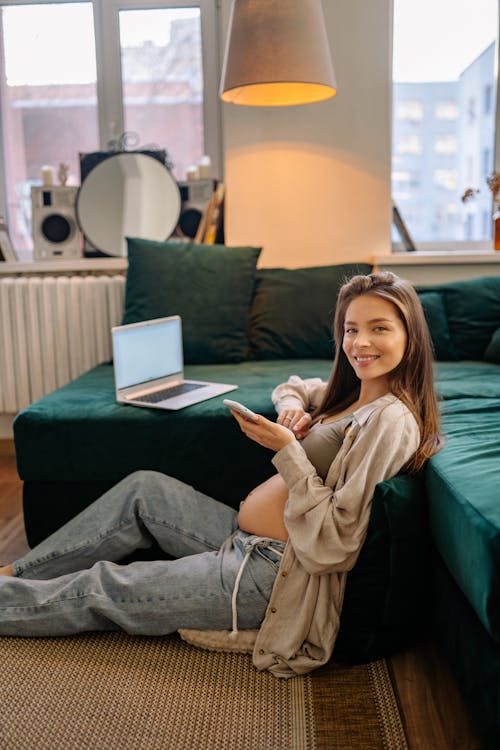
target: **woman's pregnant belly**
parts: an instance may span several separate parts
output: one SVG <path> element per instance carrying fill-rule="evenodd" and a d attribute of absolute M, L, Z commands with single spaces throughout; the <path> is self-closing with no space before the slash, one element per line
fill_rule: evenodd
<path fill-rule="evenodd" d="M 252 490 L 241 505 L 238 516 L 238 526 L 247 533 L 278 539 L 282 541 L 287 541 L 288 533 L 285 527 L 283 518 L 285 504 L 288 497 L 288 488 L 280 475 L 276 474 Z"/>

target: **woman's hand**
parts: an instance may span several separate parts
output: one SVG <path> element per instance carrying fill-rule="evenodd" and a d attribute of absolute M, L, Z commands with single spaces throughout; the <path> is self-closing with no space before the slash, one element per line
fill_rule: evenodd
<path fill-rule="evenodd" d="M 308 433 L 312 420 L 311 415 L 300 408 L 291 408 L 287 409 L 284 409 L 277 418 L 277 423 L 293 431 L 293 432 L 298 439 L 304 438 Z"/>
<path fill-rule="evenodd" d="M 256 422 L 247 420 L 234 411 L 230 410 L 232 414 L 237 421 L 241 429 L 246 436 L 263 446 L 277 452 L 286 445 L 296 439 L 294 434 L 287 428 L 279 424 L 272 422 L 261 415 L 257 415 L 258 421 Z"/>

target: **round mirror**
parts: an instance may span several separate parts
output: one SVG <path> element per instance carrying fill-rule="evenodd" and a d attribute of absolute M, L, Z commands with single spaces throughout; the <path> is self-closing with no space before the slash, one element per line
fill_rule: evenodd
<path fill-rule="evenodd" d="M 165 166 L 155 158 L 146 154 L 133 152 L 120 152 L 102 161 L 88 173 L 79 190 L 76 202 L 77 219 L 83 233 L 94 248 L 112 256 L 127 256 L 126 236 L 152 240 L 163 241 L 171 235 L 178 222 L 181 204 L 180 192 L 176 182 Z"/>

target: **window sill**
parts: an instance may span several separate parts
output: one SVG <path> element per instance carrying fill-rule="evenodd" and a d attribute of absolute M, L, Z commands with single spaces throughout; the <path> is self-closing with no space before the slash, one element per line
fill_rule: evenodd
<path fill-rule="evenodd" d="M 451 252 L 433 251 L 422 251 L 403 253 L 396 253 L 373 256 L 372 262 L 376 268 L 390 270 L 417 285 L 437 284 L 491 276 L 500 276 L 500 253 L 493 250 L 485 251 L 471 251 L 459 250 Z"/>
<path fill-rule="evenodd" d="M 127 268 L 127 259 L 122 257 L 118 258 L 85 258 L 74 260 L 58 260 L 38 261 L 0 262 L 0 276 L 5 275 L 14 275 L 67 274 L 104 273 L 108 272 L 115 273 L 125 272 Z"/>
<path fill-rule="evenodd" d="M 448 252 L 425 250 L 402 253 L 393 253 L 385 255 L 378 255 L 373 258 L 372 262 L 378 266 L 387 264 L 394 265 L 404 265 L 447 264 L 477 264 L 500 263 L 500 252 L 494 251 L 477 251 L 455 250 Z"/>

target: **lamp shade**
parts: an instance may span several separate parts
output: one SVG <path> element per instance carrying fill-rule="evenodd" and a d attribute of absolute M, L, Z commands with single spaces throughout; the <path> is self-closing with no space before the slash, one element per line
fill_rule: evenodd
<path fill-rule="evenodd" d="M 233 0 L 220 89 L 220 98 L 224 101 L 242 105 L 259 106 L 282 106 L 303 104 L 328 99 L 336 94 L 336 83 L 325 26 L 321 0 Z"/>

